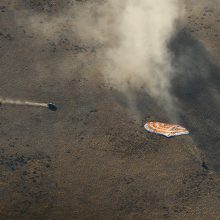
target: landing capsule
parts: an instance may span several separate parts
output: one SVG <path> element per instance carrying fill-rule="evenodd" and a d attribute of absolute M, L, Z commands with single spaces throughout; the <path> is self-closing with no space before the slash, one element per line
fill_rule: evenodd
<path fill-rule="evenodd" d="M 48 103 L 47 107 L 48 105 L 48 109 L 50 109 L 52 111 L 56 111 L 57 110 L 57 106 L 56 105 L 52 103 Z"/>

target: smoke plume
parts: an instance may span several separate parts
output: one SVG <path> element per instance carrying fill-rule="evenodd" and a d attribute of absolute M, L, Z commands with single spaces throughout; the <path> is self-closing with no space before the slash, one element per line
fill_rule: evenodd
<path fill-rule="evenodd" d="M 4 104 L 17 105 L 31 106 L 42 107 L 46 107 L 47 109 L 48 105 L 49 104 L 43 103 L 33 102 L 29 101 L 15 100 L 10 99 L 6 98 L 0 98 L 0 104 Z"/>
<path fill-rule="evenodd" d="M 81 14 L 78 31 L 85 34 L 80 37 L 89 36 L 104 43 L 104 48 L 99 58 L 103 67 L 102 71 L 106 80 L 116 89 L 130 96 L 132 90 L 140 90 L 141 88 L 157 101 L 162 106 L 164 106 L 166 112 L 173 115 L 177 108 L 175 104 L 176 101 L 170 91 L 171 83 L 174 73 L 171 64 L 172 57 L 167 46 L 175 31 L 175 23 L 180 16 L 180 6 L 177 0 L 138 0 L 134 1 L 130 0 L 109 0 L 101 5 L 92 16 L 92 7 L 86 12 L 87 16 Z"/>
<path fill-rule="evenodd" d="M 30 17 L 29 22 L 33 30 L 54 41 L 59 41 L 60 35 L 66 35 L 74 41 L 85 42 L 90 45 L 103 45 L 97 50 L 96 63 L 103 75 L 105 80 L 115 89 L 126 94 L 129 100 L 134 100 L 134 96 L 131 91 L 142 90 L 158 102 L 159 106 L 163 106 L 165 111 L 170 115 L 174 116 L 178 110 L 174 96 L 171 93 L 171 83 L 174 73 L 171 63 L 172 57 L 168 48 L 168 44 L 175 31 L 175 27 L 176 21 L 180 18 L 182 8 L 178 0 L 106 0 L 96 0 L 92 1 L 77 1 L 75 7 L 66 9 L 66 11 L 55 16 L 37 15 Z M 135 102 L 130 104 L 135 106 Z"/>
<path fill-rule="evenodd" d="M 106 77 L 114 86 L 127 92 L 132 88 L 143 88 L 154 98 L 170 112 L 174 107 L 174 99 L 170 93 L 171 81 L 173 74 L 171 64 L 171 57 L 167 47 L 170 38 L 174 30 L 174 23 L 178 16 L 177 3 L 172 0 L 165 1 L 161 0 L 154 1 L 150 0 L 142 0 L 138 1 L 124 1 L 125 5 L 117 19 L 116 24 L 118 24 L 115 30 L 118 36 L 118 44 L 115 48 L 110 48 L 106 54 L 108 59 L 111 60 L 111 65 L 109 65 L 105 72 Z"/>

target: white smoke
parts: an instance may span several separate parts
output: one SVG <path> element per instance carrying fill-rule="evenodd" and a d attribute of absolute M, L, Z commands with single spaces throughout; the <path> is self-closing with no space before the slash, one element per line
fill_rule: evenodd
<path fill-rule="evenodd" d="M 91 1 L 75 2 L 75 6 L 66 10 L 66 11 L 55 16 L 39 15 L 29 16 L 29 25 L 32 30 L 54 41 L 58 41 L 61 33 L 69 37 L 74 41 L 81 41 L 91 45 L 100 43 L 104 46 L 97 54 L 97 58 L 96 63 L 103 74 L 104 78 L 111 86 L 127 95 L 129 100 L 134 100 L 132 95 L 130 94 L 132 90 L 138 90 L 141 88 L 157 101 L 159 105 L 163 106 L 166 112 L 173 117 L 177 115 L 174 111 L 178 111 L 177 102 L 171 93 L 171 84 L 174 74 L 171 64 L 172 57 L 167 46 L 171 38 L 175 32 L 175 26 L 176 22 L 182 15 L 182 6 L 178 0 L 97 0 Z M 135 103 L 130 104 L 135 106 Z"/>
<path fill-rule="evenodd" d="M 123 92 L 129 96 L 132 89 L 136 90 L 142 88 L 162 106 L 168 114 L 174 116 L 177 110 L 176 101 L 171 92 L 171 83 L 174 73 L 171 64 L 172 58 L 168 48 L 168 44 L 175 31 L 175 25 L 177 20 L 182 16 L 181 7 L 178 0 L 123 0 L 109 0 L 94 10 L 93 7 L 87 8 L 87 13 L 79 16 L 80 20 L 78 28 L 78 32 L 83 39 L 89 37 L 103 42 L 105 46 L 101 54 L 98 58 L 101 64 L 103 73 L 106 80 L 116 89 Z"/>
<path fill-rule="evenodd" d="M 46 103 L 41 103 L 28 101 L 16 100 L 11 99 L 7 98 L 0 98 L 0 104 L 4 104 L 17 105 L 33 106 L 42 107 L 48 107 L 48 104 Z"/>

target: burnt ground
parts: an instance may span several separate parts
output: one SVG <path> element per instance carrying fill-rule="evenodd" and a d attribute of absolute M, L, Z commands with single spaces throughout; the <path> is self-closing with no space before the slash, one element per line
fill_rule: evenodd
<path fill-rule="evenodd" d="M 61 16 L 70 8 L 75 12 L 86 6 L 88 1 L 29 0 L 17 1 L 2 0 L 0 4 L 0 87 L 1 97 L 44 102 L 52 101 L 58 105 L 58 111 L 52 112 L 47 109 L 31 107 L 2 105 L 0 111 L 0 219 L 149 219 L 220 219 L 220 163 L 218 159 L 220 155 L 219 128 L 220 121 L 219 110 L 220 106 L 219 85 L 220 11 L 215 3 L 208 3 L 186 0 L 186 25 L 179 30 L 170 43 L 170 48 L 174 56 L 173 65 L 176 69 L 176 77 L 173 81 L 173 93 L 178 99 L 181 106 L 181 123 L 190 130 L 191 135 L 169 139 L 145 132 L 142 125 L 146 119 L 166 120 L 163 112 L 148 95 L 137 90 L 137 107 L 143 120 L 142 123 L 135 119 L 123 95 L 113 89 L 105 83 L 100 73 L 100 68 L 95 64 L 96 52 L 102 46 L 97 42 L 88 42 L 76 37 L 69 27 L 71 23 L 68 19 L 56 24 L 52 28 L 52 32 L 48 31 L 48 23 L 55 18 Z M 209 168 L 202 167 L 203 160 Z"/>

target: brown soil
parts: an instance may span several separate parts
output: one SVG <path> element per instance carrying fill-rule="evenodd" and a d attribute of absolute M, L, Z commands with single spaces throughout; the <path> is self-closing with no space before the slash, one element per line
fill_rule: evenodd
<path fill-rule="evenodd" d="M 220 129 L 219 62 L 220 52 L 220 10 L 214 2 L 208 4 L 204 0 L 198 1 L 186 0 L 186 26 L 180 28 L 170 44 L 170 49 L 175 56 L 173 63 L 177 70 L 177 76 L 173 83 L 173 92 L 180 102 L 182 110 L 181 123 L 190 130 L 191 135 L 169 139 L 145 132 L 142 124 L 148 119 L 166 120 L 164 114 L 146 94 L 138 91 L 137 106 L 142 122 L 136 120 L 123 95 L 104 83 L 98 66 L 94 64 L 99 43 L 84 42 L 68 30 L 69 20 L 56 37 L 41 33 L 42 26 L 30 26 L 32 16 L 42 18 L 46 15 L 52 18 L 65 14 L 66 10 L 72 7 L 74 11 L 80 11 L 89 1 L 67 1 L 49 0 L 45 1 L 23 0 L 10 1 L 2 0 L 0 4 L 0 92 L 2 97 L 43 102 L 52 101 L 58 105 L 58 111 L 53 112 L 43 108 L 4 105 L 0 107 L 0 219 L 86 219 L 90 220 L 115 219 L 188 219 L 209 220 L 220 219 L 220 163 L 218 159 L 220 155 L 219 141 Z M 187 54 L 186 60 L 181 60 L 181 54 Z M 209 169 L 201 166 L 204 160 Z"/>

